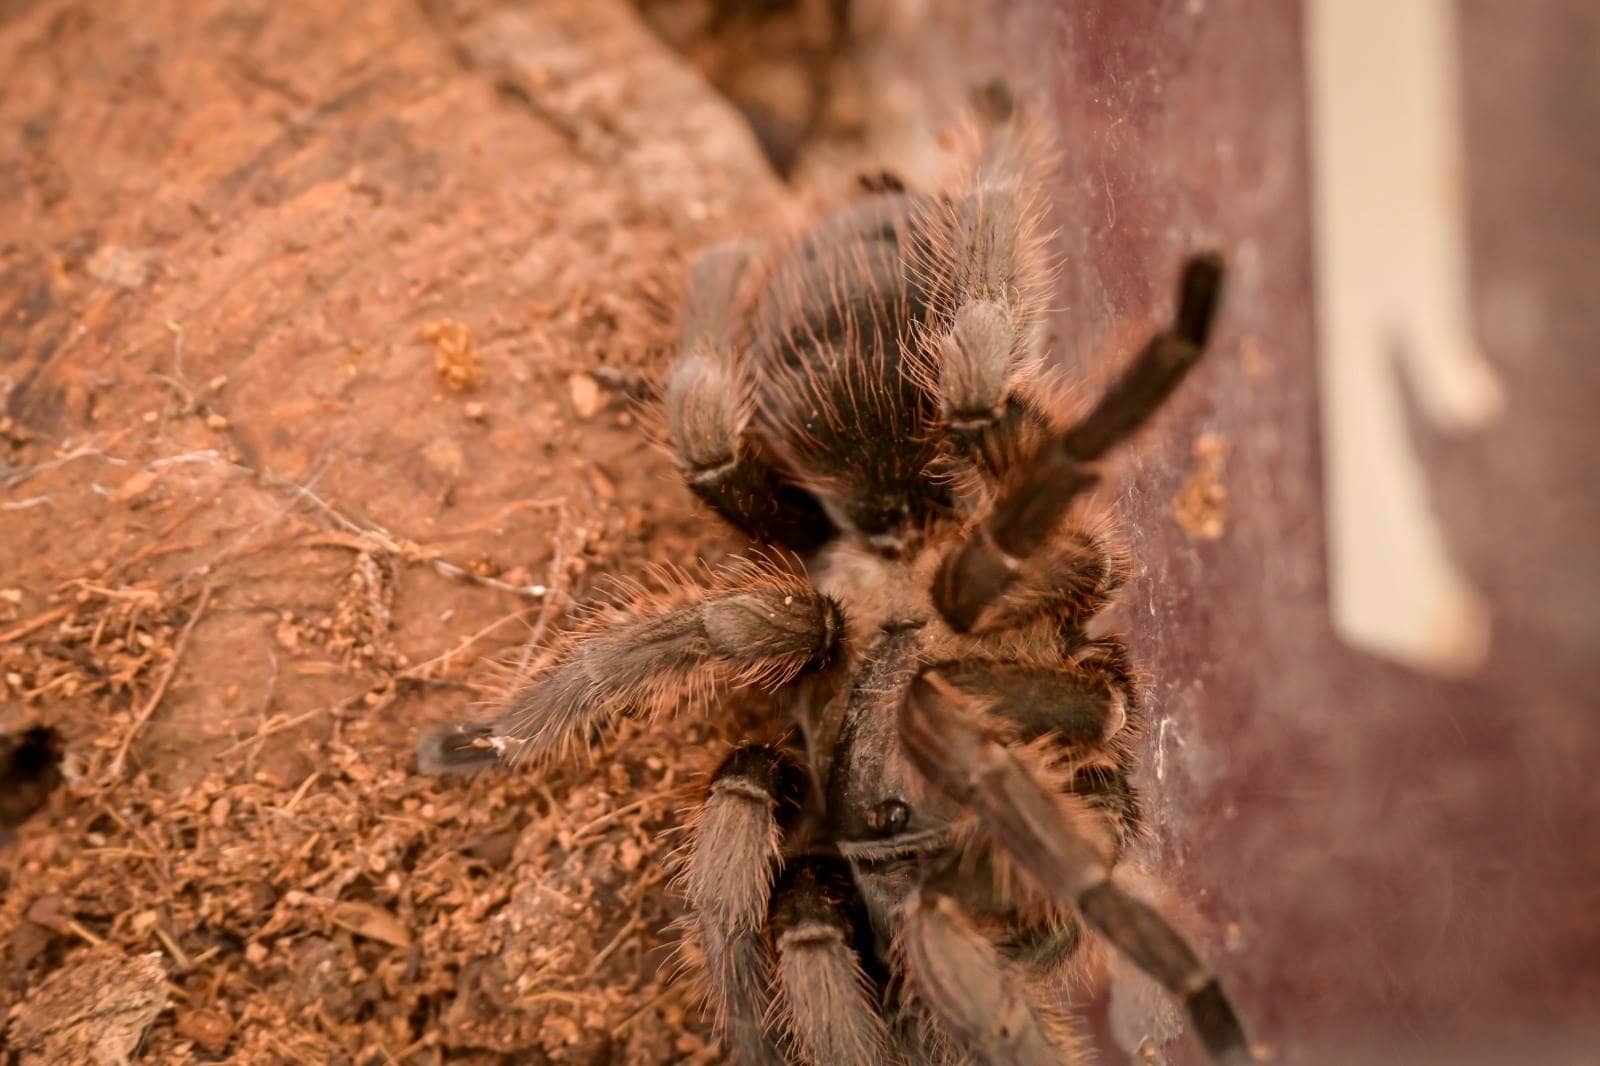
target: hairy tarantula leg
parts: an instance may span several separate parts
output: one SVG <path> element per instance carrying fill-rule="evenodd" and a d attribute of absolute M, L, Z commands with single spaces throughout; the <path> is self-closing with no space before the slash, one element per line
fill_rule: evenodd
<path fill-rule="evenodd" d="M 924 207 L 918 220 L 914 267 L 934 293 L 941 316 L 926 340 L 926 353 L 937 370 L 937 394 L 943 423 L 959 442 L 970 446 L 981 433 L 1005 418 L 1015 388 L 1030 375 L 1043 351 L 1043 309 L 1050 292 L 1050 275 L 1043 252 L 1044 198 L 1038 194 L 1042 168 L 1052 153 L 1037 124 L 1009 107 L 988 117 L 989 130 L 971 194 L 958 200 L 941 200 Z"/>
<path fill-rule="evenodd" d="M 500 717 L 511 735 L 524 741 L 526 749 L 537 751 L 571 744 L 602 715 L 619 713 L 708 671 L 729 681 L 780 683 L 830 657 L 842 625 L 837 606 L 807 585 L 758 583 L 709 596 L 697 603 L 605 629 L 579 643 L 547 673 L 514 697 L 512 706 Z"/>
<path fill-rule="evenodd" d="M 1110 879 L 1110 858 L 1090 832 L 1075 829 L 1091 817 L 1080 799 L 1048 793 L 1011 751 L 987 735 L 963 709 L 964 697 L 952 686 L 930 670 L 914 681 L 898 718 L 903 749 L 924 778 L 945 795 L 971 809 L 1000 848 L 1037 888 L 1077 909 L 1084 919 L 1172 993 L 1183 999 L 1200 1040 L 1215 1059 L 1226 1062 L 1250 1062 L 1245 1036 L 1233 1009 L 1214 976 L 1189 945 L 1156 910 L 1128 895 Z"/>
<path fill-rule="evenodd" d="M 855 894 L 848 868 L 840 861 L 808 856 L 792 861 L 785 870 L 773 900 L 772 920 L 779 958 L 779 985 L 787 1028 L 806 1061 L 816 1066 L 876 1066 L 884 1061 L 890 1041 L 886 1025 L 868 997 L 866 981 L 852 943 L 856 927 L 848 911 Z"/>
<path fill-rule="evenodd" d="M 804 786 L 803 770 L 781 751 L 765 745 L 747 745 L 732 752 L 713 774 L 709 795 L 701 811 L 683 881 L 703 951 L 718 1036 L 738 1066 L 777 1066 L 787 1061 L 768 1033 L 767 1020 L 772 1008 L 774 972 L 765 930 L 773 878 L 780 861 L 781 823 L 798 808 Z"/>
<path fill-rule="evenodd" d="M 822 665 L 831 657 L 843 628 L 838 606 L 805 581 L 776 572 L 753 569 L 738 576 L 737 582 L 683 607 L 636 614 L 578 638 L 554 664 L 508 696 L 503 713 L 491 721 L 441 727 L 420 738 L 417 759 L 423 771 L 471 769 L 487 764 L 492 749 L 503 762 L 515 764 L 525 756 L 563 751 L 582 744 L 594 728 L 625 712 L 648 714 L 671 706 L 694 687 L 722 683 L 780 686 L 807 669 Z"/>
<path fill-rule="evenodd" d="M 1164 403 L 1203 354 L 1221 296 L 1223 269 L 1220 257 L 1208 253 L 1191 258 L 1184 268 L 1175 320 L 1171 328 L 1153 338 L 1086 417 L 1042 448 L 1002 493 L 983 522 L 959 548 L 944 559 L 934 583 L 934 601 L 952 628 L 969 631 L 981 612 L 1013 582 L 1024 561 L 1038 551 L 1075 499 L 1098 483 L 1092 464 L 1133 434 Z"/>
<path fill-rule="evenodd" d="M 915 990 L 976 1058 L 993 1066 L 1042 1066 L 1081 1061 L 1068 1032 L 1050 1032 L 1054 1028 L 1030 1004 L 1020 973 L 1000 958 L 993 945 L 973 928 L 952 898 L 926 885 L 911 895 L 903 906 L 899 943 Z"/>
<path fill-rule="evenodd" d="M 745 387 L 735 360 L 739 342 L 734 319 L 740 281 L 755 250 L 749 242 L 720 244 L 702 255 L 692 270 L 679 351 L 666 380 L 664 398 L 669 432 L 691 491 L 751 538 L 801 552 L 813 551 L 833 537 L 834 527 L 814 497 L 786 479 L 771 463 L 747 425 Z"/>
<path fill-rule="evenodd" d="M 1129 700 L 1126 688 L 1098 671 L 1072 668 L 1050 668 L 1003 661 L 959 660 L 936 664 L 931 669 L 956 689 L 987 704 L 991 712 L 1015 723 L 1024 741 L 1050 734 L 1073 746 L 1099 745 L 1120 731 L 1126 722 Z"/>
<path fill-rule="evenodd" d="M 1071 654 L 1091 642 L 1085 633 L 1088 626 L 1107 607 L 1131 575 L 1131 564 L 1124 550 L 1092 531 L 1072 526 L 1051 539 L 1016 578 L 983 612 L 981 629 L 990 632 L 1029 626 L 1046 617 L 1056 621 L 1064 652 Z"/>

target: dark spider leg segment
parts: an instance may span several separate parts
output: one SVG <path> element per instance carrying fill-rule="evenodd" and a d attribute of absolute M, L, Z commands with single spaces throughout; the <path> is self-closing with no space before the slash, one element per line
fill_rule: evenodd
<path fill-rule="evenodd" d="M 806 1061 L 817 1066 L 875 1066 L 885 1061 L 889 1040 L 887 1027 L 869 999 L 866 980 L 854 949 L 855 924 L 849 911 L 855 895 L 848 867 L 840 861 L 806 856 L 788 864 L 775 894 L 772 921 L 778 954 L 779 987 L 789 1032 Z"/>
<path fill-rule="evenodd" d="M 1098 746 L 1118 732 L 1127 721 L 1128 697 L 1109 678 L 1074 668 L 1051 668 L 999 661 L 963 660 L 937 664 L 931 668 L 956 689 L 983 702 L 992 713 L 1016 723 L 1022 741 L 1050 734 L 1077 747 Z"/>
<path fill-rule="evenodd" d="M 1125 756 L 1113 739 L 1126 725 L 1130 710 L 1136 709 L 1135 691 L 1118 655 L 1123 651 L 1119 641 L 1109 640 L 1088 646 L 1089 655 L 1067 667 L 1053 668 L 984 660 L 951 661 L 930 666 L 944 682 L 982 704 L 989 715 L 1007 721 L 1013 727 L 1012 739 L 1025 743 L 1048 737 L 1059 752 L 1075 757 L 1076 767 L 1062 787 L 1108 819 L 1119 849 L 1137 834 L 1141 825 L 1138 799 L 1128 777 Z"/>
<path fill-rule="evenodd" d="M 985 608 L 979 630 L 990 632 L 1029 626 L 1044 618 L 1056 620 L 1063 653 L 1078 661 L 1078 651 L 1092 643 L 1085 634 L 1086 628 L 1108 606 L 1117 591 L 1126 583 L 1131 570 L 1127 556 L 1098 536 L 1084 529 L 1070 528 L 1053 538 L 1027 565 L 1004 591 Z"/>
<path fill-rule="evenodd" d="M 1029 1001 L 1020 972 L 1002 960 L 990 942 L 977 932 L 949 897 L 926 886 L 909 898 L 903 908 L 899 942 L 914 989 L 972 1055 L 993 1066 L 1054 1066 L 1059 1063 L 1080 1061 L 1067 1033 L 1051 1034 L 1049 1025 Z"/>
<path fill-rule="evenodd" d="M 804 785 L 803 771 L 785 754 L 771 746 L 747 745 L 732 752 L 713 774 L 709 795 L 702 809 L 683 882 L 699 935 L 718 1035 L 738 1066 L 775 1066 L 787 1062 L 766 1029 L 772 1005 L 774 972 L 765 933 L 772 881 L 780 859 L 780 825 L 797 810 Z"/>
<path fill-rule="evenodd" d="M 740 281 L 755 250 L 747 242 L 721 245 L 703 254 L 692 270 L 679 353 L 668 374 L 664 392 L 668 429 L 691 491 L 733 525 L 754 539 L 801 552 L 812 552 L 832 538 L 835 530 L 815 498 L 783 477 L 747 431 L 743 395 L 745 387 L 735 363 L 736 330 L 731 319 Z"/>
<path fill-rule="evenodd" d="M 685 476 L 692 492 L 736 528 L 757 542 L 772 544 L 804 555 L 816 551 L 835 536 L 836 528 L 814 496 L 786 480 L 766 457 L 759 453 L 752 441 L 741 441 L 727 462 L 699 471 L 688 471 Z"/>
<path fill-rule="evenodd" d="M 1252 1060 L 1242 1027 L 1233 1008 L 1218 982 L 1194 951 L 1156 909 L 1132 897 L 1109 880 L 1080 894 L 1076 902 L 1085 918 L 1171 993 L 1182 997 L 1201 1042 L 1213 1058 L 1223 1063 L 1246 1063 Z"/>
<path fill-rule="evenodd" d="M 1071 817 L 1064 817 L 1066 797 L 1051 796 L 1008 749 L 986 736 L 978 724 L 962 710 L 960 693 L 930 671 L 914 682 L 898 717 L 904 749 L 921 774 L 938 790 L 972 810 L 998 845 L 1040 890 L 1076 907 L 1085 919 L 1169 991 L 1183 999 L 1201 1041 L 1216 1060 L 1228 1062 L 1251 1061 L 1244 1034 L 1231 1005 L 1213 976 L 1187 943 L 1156 910 L 1131 897 L 1110 880 L 1109 859 L 1094 841 L 1074 830 Z"/>
<path fill-rule="evenodd" d="M 1075 499 L 1098 483 L 1098 476 L 1090 466 L 1135 432 L 1163 404 L 1203 354 L 1221 296 L 1223 269 L 1219 256 L 1202 254 L 1186 263 L 1180 287 L 1178 310 L 1171 330 L 1155 336 L 1087 416 L 1042 449 L 997 500 L 983 524 L 942 563 L 934 584 L 934 601 L 951 626 L 959 631 L 969 630 L 985 607 L 1011 585 L 1024 561 L 1040 549 Z"/>
<path fill-rule="evenodd" d="M 959 425 L 946 421 L 944 434 L 952 449 L 959 457 L 973 464 L 992 479 L 1003 479 L 1024 460 L 1027 441 L 1049 435 L 1049 425 L 1035 403 L 1026 396 L 1011 394 L 1006 397 L 996 417 L 988 421 Z"/>

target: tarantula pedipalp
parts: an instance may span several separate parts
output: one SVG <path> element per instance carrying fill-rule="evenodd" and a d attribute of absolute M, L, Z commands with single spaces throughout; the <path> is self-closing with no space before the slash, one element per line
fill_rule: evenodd
<path fill-rule="evenodd" d="M 511 693 L 500 716 L 431 733 L 419 744 L 419 765 L 436 773 L 569 752 L 616 714 L 657 712 L 728 685 L 758 684 L 793 731 L 780 743 L 737 747 L 712 774 L 683 877 L 719 1035 L 738 1063 L 984 1062 L 1028 1065 L 1080 1060 L 1058 993 L 1087 929 L 1097 932 L 1184 1001 L 1200 1040 L 1217 1059 L 1248 1060 L 1245 1036 L 1217 980 L 1165 918 L 1121 888 L 1112 870 L 1141 818 L 1129 777 L 1139 697 L 1123 642 L 1087 629 L 1124 580 L 1127 566 L 1094 530 L 1063 521 L 1075 501 L 1097 483 L 1096 463 L 1159 408 L 1203 352 L 1221 293 L 1221 261 L 1203 254 L 1185 264 L 1174 322 L 1146 345 L 1086 416 L 1060 428 L 1036 379 L 1049 267 L 1030 194 L 1039 142 L 1019 113 L 992 117 L 968 186 L 947 196 L 882 189 L 779 247 L 735 243 L 709 251 L 693 270 L 679 349 L 664 391 L 668 428 L 688 484 L 715 512 L 775 551 L 727 568 L 711 586 L 670 603 L 648 597 L 592 617 L 548 668 Z"/>

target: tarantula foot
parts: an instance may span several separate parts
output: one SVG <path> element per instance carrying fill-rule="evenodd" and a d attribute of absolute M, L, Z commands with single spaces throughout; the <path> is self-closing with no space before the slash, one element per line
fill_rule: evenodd
<path fill-rule="evenodd" d="M 1232 1064 L 1252 1063 L 1256 1058 L 1250 1051 L 1243 1028 L 1232 1005 L 1216 979 L 1212 979 L 1198 991 L 1188 997 L 1188 1009 L 1197 1034 L 1211 1056 L 1218 1062 Z"/>
<path fill-rule="evenodd" d="M 1192 256 L 1185 265 L 1180 285 L 1179 309 L 1176 319 L 1176 334 L 1196 348 L 1205 348 L 1221 301 L 1224 273 L 1223 260 L 1219 253 L 1209 252 Z"/>
<path fill-rule="evenodd" d="M 498 735 L 497 723 L 490 721 L 445 723 L 424 732 L 417 742 L 416 758 L 419 771 L 430 776 L 469 773 L 500 762 L 507 753 L 507 744 L 514 743 L 510 738 Z"/>

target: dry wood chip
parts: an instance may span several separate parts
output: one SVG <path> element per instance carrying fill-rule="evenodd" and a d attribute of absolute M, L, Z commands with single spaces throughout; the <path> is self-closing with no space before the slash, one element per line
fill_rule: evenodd
<path fill-rule="evenodd" d="M 177 1010 L 175 1018 L 175 1029 L 180 1037 L 192 1041 L 212 1054 L 220 1054 L 226 1047 L 232 1035 L 233 1023 L 225 1013 L 214 1010 Z"/>
<path fill-rule="evenodd" d="M 169 1002 L 165 975 L 158 952 L 129 959 L 110 945 L 91 949 L 47 978 L 12 1018 L 7 1037 L 17 1051 L 19 1066 L 125 1066 L 139 1045 L 144 1033 Z"/>
<path fill-rule="evenodd" d="M 401 948 L 409 947 L 412 942 L 412 934 L 393 914 L 381 907 L 372 904 L 356 901 L 345 901 L 336 905 L 332 914 L 334 924 L 358 935 Z"/>
<path fill-rule="evenodd" d="M 484 376 L 479 360 L 479 352 L 470 327 L 460 322 L 449 320 L 440 320 L 426 323 L 422 329 L 423 336 L 434 343 L 436 350 L 436 369 L 447 386 L 454 391 L 466 391 L 481 383 Z"/>
<path fill-rule="evenodd" d="M 569 392 L 576 415 L 581 419 L 591 418 L 601 409 L 603 402 L 600 388 L 593 376 L 584 372 L 575 372 L 568 377 Z"/>
<path fill-rule="evenodd" d="M 142 470 L 135 473 L 123 481 L 111 494 L 112 501 L 120 503 L 129 501 L 143 494 L 153 486 L 157 478 L 157 472 L 150 470 Z"/>

